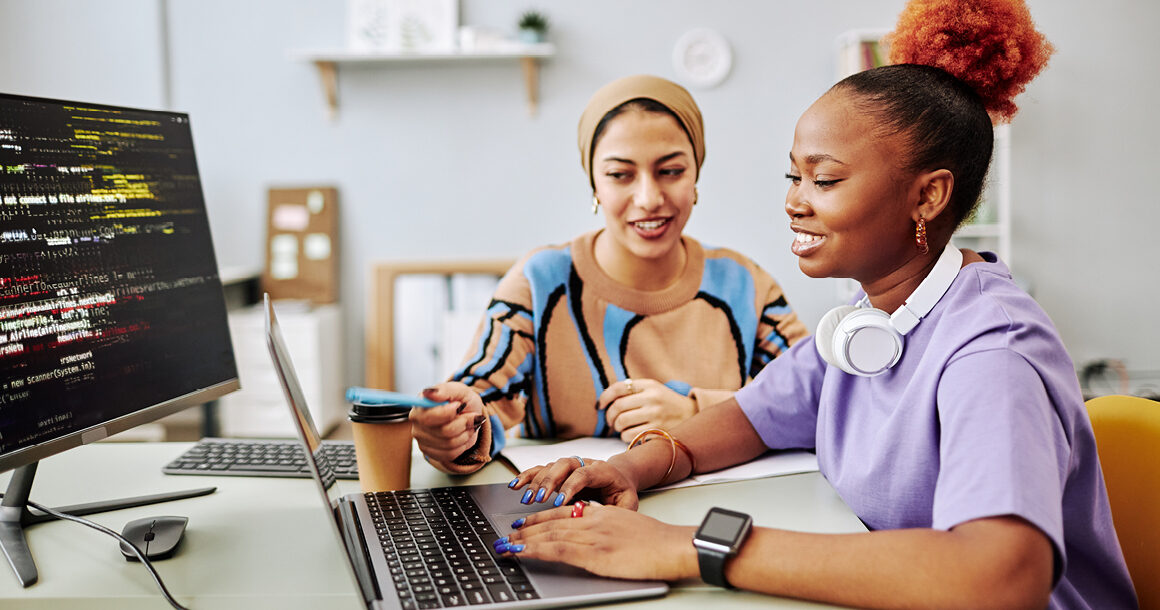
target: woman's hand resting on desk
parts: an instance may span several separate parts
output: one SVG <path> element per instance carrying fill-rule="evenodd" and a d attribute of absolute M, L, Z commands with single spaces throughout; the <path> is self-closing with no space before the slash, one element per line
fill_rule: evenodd
<path fill-rule="evenodd" d="M 598 396 L 597 409 L 606 409 L 605 417 L 609 426 L 620 434 L 622 440 L 629 442 L 640 432 L 649 428 L 670 429 L 696 414 L 696 401 L 677 392 L 658 381 L 651 379 L 628 379 L 613 383 Z"/>
<path fill-rule="evenodd" d="M 602 503 L 619 506 L 626 509 L 635 510 L 639 503 L 636 483 L 621 470 L 609 462 L 588 458 L 569 457 L 557 460 L 546 465 L 533 467 L 522 472 L 508 484 L 514 490 L 527 488 L 520 502 L 527 504 L 546 501 L 557 506 L 570 502 L 583 490 L 594 492 Z"/>
<path fill-rule="evenodd" d="M 696 552 L 691 542 L 696 528 L 691 526 L 674 526 L 619 506 L 604 506 L 592 503 L 580 509 L 567 505 L 531 514 L 524 518 L 524 522 L 495 547 L 498 553 L 513 553 L 519 557 L 566 563 L 599 575 L 628 579 L 673 581 L 698 575 L 699 571 Z"/>
<path fill-rule="evenodd" d="M 482 400 L 476 392 L 461 382 L 446 382 L 424 389 L 423 396 L 431 400 L 449 403 L 438 407 L 412 409 L 409 416 L 412 426 L 413 435 L 419 448 L 429 459 L 443 463 L 449 463 L 476 445 L 479 428 L 485 420 Z"/>

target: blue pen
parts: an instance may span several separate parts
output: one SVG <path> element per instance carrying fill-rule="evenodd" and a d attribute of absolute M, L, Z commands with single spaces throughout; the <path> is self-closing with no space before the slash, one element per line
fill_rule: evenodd
<path fill-rule="evenodd" d="M 440 403 L 415 395 L 383 390 L 353 386 L 346 391 L 346 398 L 349 402 L 367 405 L 398 405 L 402 406 L 428 408 L 442 405 L 447 403 Z"/>

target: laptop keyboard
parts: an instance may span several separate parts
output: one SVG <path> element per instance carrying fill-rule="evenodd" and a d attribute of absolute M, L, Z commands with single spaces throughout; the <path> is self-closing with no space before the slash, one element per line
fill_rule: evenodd
<path fill-rule="evenodd" d="M 299 441 L 278 439 L 249 439 L 203 438 L 191 448 L 163 468 L 163 473 L 172 474 L 222 475 L 307 478 L 311 476 Z M 324 440 L 322 445 L 337 478 L 357 480 L 358 475 L 353 441 Z"/>
<path fill-rule="evenodd" d="M 495 556 L 492 544 L 498 536 L 468 491 L 454 488 L 367 493 L 366 498 L 403 610 L 411 610 L 507 602 L 539 598 L 516 558 Z"/>

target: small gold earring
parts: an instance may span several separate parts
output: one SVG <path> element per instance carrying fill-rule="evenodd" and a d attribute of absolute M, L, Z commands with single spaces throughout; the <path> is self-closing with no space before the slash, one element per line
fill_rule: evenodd
<path fill-rule="evenodd" d="M 699 193 L 695 186 L 694 191 L 694 196 L 693 205 L 696 205 L 699 199 Z"/>
<path fill-rule="evenodd" d="M 592 205 L 592 212 L 595 216 L 598 212 L 600 204 L 598 197 L 594 194 L 592 200 L 593 204 Z"/>

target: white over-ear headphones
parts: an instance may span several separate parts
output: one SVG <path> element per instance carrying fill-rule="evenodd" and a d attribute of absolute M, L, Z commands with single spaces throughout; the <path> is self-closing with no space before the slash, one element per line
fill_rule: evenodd
<path fill-rule="evenodd" d="M 929 313 L 950 287 L 962 265 L 963 256 L 960 250 L 948 244 L 929 274 L 902 305 L 892 315 L 870 306 L 867 296 L 855 306 L 840 306 L 829 311 L 820 322 L 814 339 L 817 350 L 825 361 L 852 375 L 870 377 L 884 373 L 898 362 L 903 352 L 904 336 L 916 327 L 921 319 Z"/>

